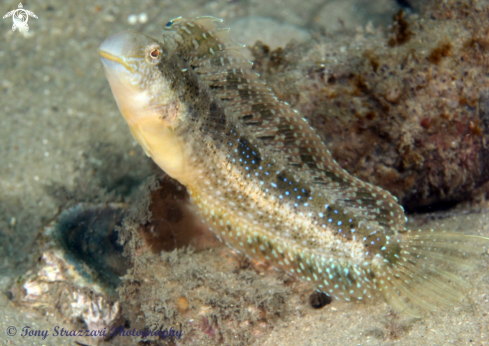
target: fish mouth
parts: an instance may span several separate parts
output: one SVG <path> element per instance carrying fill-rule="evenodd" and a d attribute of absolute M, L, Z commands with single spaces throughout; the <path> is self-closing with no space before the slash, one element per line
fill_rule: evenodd
<path fill-rule="evenodd" d="M 125 59 L 119 56 L 112 54 L 109 52 L 99 49 L 99 54 L 101 57 L 102 63 L 103 63 L 105 67 L 112 68 L 116 66 L 117 65 L 121 65 L 130 72 L 133 73 L 134 71 L 133 67 L 130 66 L 125 60 Z"/>
<path fill-rule="evenodd" d="M 102 62 L 107 69 L 112 69 L 121 72 L 123 68 L 128 72 L 132 74 L 136 72 L 138 66 L 135 66 L 135 62 L 139 61 L 145 57 L 145 48 L 147 45 L 155 40 L 143 34 L 130 31 L 123 31 L 106 38 L 99 47 L 98 51 L 101 58 Z"/>

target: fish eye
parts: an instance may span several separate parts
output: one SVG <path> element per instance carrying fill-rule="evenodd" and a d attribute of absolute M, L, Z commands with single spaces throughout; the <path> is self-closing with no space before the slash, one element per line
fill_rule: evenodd
<path fill-rule="evenodd" d="M 156 59 L 159 57 L 159 51 L 158 49 L 154 49 L 149 53 L 151 54 L 149 54 L 151 58 Z"/>
<path fill-rule="evenodd" d="M 161 57 L 161 50 L 160 46 L 156 44 L 152 44 L 146 48 L 146 58 L 148 62 L 154 64 L 159 62 Z"/>

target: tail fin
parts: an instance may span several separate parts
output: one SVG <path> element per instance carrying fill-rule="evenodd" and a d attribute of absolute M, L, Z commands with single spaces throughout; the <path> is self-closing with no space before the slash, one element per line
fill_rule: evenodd
<path fill-rule="evenodd" d="M 436 310 L 437 306 L 456 303 L 464 297 L 464 291 L 471 287 L 460 275 L 456 275 L 457 269 L 475 266 L 478 257 L 484 251 L 483 246 L 489 245 L 489 238 L 452 233 L 418 230 L 420 231 L 406 231 L 391 238 L 385 248 L 383 264 L 373 271 L 375 284 L 382 293 L 390 305 L 395 309 L 415 317 L 420 317 L 420 310 Z"/>

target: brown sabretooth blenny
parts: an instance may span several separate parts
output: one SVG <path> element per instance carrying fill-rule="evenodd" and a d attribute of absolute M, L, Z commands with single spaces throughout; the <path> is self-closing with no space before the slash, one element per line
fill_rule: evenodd
<path fill-rule="evenodd" d="M 445 264 L 471 264 L 471 256 L 483 251 L 482 246 L 472 244 L 487 238 L 428 230 L 407 230 L 404 225 L 406 219 L 402 208 L 388 192 L 357 179 L 346 172 L 336 163 L 316 133 L 299 114 L 286 103 L 280 101 L 252 70 L 250 62 L 243 58 L 229 37 L 227 29 L 219 29 L 213 23 L 220 20 L 207 16 L 188 20 L 178 18 L 167 23 L 162 41 L 138 33 L 124 32 L 114 35 L 103 42 L 99 50 L 108 80 L 119 108 L 135 138 L 147 153 L 166 173 L 186 186 L 193 201 L 215 233 L 228 245 L 254 259 L 265 261 L 301 279 L 309 281 L 317 289 L 335 297 L 347 300 L 369 298 L 374 291 L 380 291 L 395 309 L 417 316 L 419 308 L 435 309 L 437 304 L 460 299 L 463 280 L 445 268 Z"/>

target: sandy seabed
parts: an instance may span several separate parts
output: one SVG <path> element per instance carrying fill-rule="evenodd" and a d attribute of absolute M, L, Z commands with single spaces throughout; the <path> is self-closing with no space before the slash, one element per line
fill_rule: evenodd
<path fill-rule="evenodd" d="M 39 17 L 29 19 L 30 31 L 22 33 L 11 30 L 11 18 L 0 21 L 0 163 L 0 284 L 4 294 L 0 294 L 1 338 L 6 345 L 74 345 L 74 338 L 48 336 L 44 341 L 40 336 L 20 337 L 22 327 L 53 332 L 56 325 L 74 330 L 75 325 L 58 314 L 45 314 L 12 301 L 9 289 L 18 278 L 35 266 L 39 256 L 38 241 L 41 229 L 62 210 L 79 202 L 95 203 L 121 201 L 131 204 L 136 202 L 148 177 L 159 173 L 159 169 L 147 158 L 131 136 L 117 108 L 104 75 L 97 51 L 101 42 L 111 34 L 130 29 L 158 37 L 162 26 L 173 17 L 207 15 L 223 18 L 237 40 L 252 46 L 258 38 L 273 47 L 284 45 L 291 39 L 303 42 L 325 38 L 331 41 L 349 38 L 351 44 L 366 27 L 387 28 L 399 7 L 393 0 L 268 1 L 136 1 L 66 2 L 54 0 L 25 2 L 24 6 Z M 220 284 L 228 280 L 246 280 L 245 288 L 264 296 L 268 284 L 284 301 L 268 301 L 276 315 L 265 327 L 258 324 L 247 340 L 258 345 L 489 345 L 488 257 L 483 254 L 475 270 L 465 273 L 473 288 L 459 305 L 444 308 L 415 320 L 392 312 L 380 296 L 366 302 L 351 303 L 336 301 L 319 310 L 313 309 L 309 303 L 310 287 L 296 281 L 285 287 L 286 280 L 279 273 L 239 267 L 241 272 L 231 274 L 234 263 L 227 268 L 226 277 L 208 279 L 211 284 Z M 416 217 L 416 222 L 432 228 L 489 236 L 486 205 L 482 204 L 478 212 L 462 211 L 447 215 Z M 219 259 L 233 256 L 226 247 L 218 247 L 168 257 L 144 253 L 138 265 L 165 262 L 182 269 L 168 277 L 169 283 L 185 276 L 185 261 L 208 261 L 209 265 L 194 270 L 205 275 L 220 266 Z M 0 14 L 18 8 L 16 1 L 5 1 L 0 4 Z M 207 326 L 196 326 L 207 333 L 205 344 L 218 344 Z M 127 339 L 114 338 L 106 344 L 133 343 Z M 240 292 L 230 284 L 225 291 L 236 297 Z M 15 336 L 7 336 L 13 325 L 18 331 Z M 175 293 L 168 301 L 176 301 L 179 296 Z M 161 292 L 175 292 L 164 287 Z M 89 338 L 82 341 L 97 344 Z M 123 296 L 131 296 L 126 289 Z"/>

